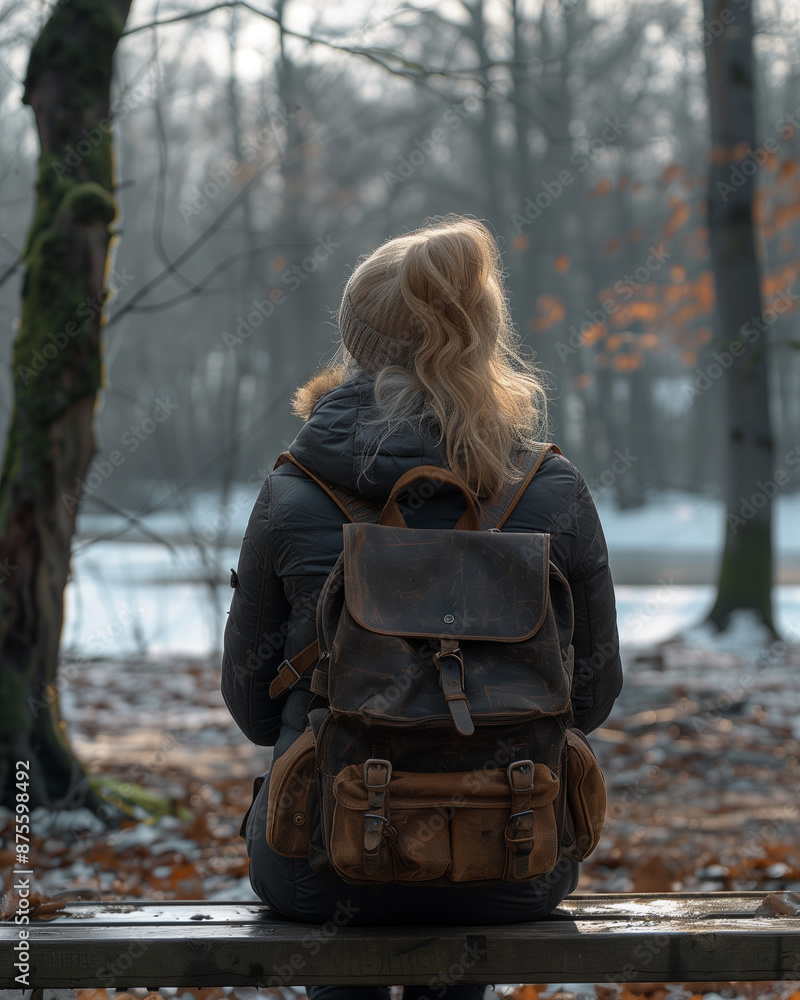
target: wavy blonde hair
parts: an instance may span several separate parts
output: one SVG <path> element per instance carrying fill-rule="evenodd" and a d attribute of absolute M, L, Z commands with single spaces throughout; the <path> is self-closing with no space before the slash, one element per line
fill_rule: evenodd
<path fill-rule="evenodd" d="M 491 496 L 503 485 L 519 479 L 513 453 L 528 447 L 546 433 L 547 399 L 538 369 L 521 354 L 506 299 L 500 255 L 491 232 L 481 222 L 467 217 L 450 215 L 429 221 L 421 228 L 388 241 L 358 262 L 344 290 L 338 319 L 343 345 L 327 369 L 294 395 L 294 412 L 306 419 L 318 394 L 364 371 L 374 374 L 377 416 L 367 424 L 376 431 L 360 472 L 365 476 L 383 441 L 406 425 L 418 427 L 443 448 L 449 467 L 475 499 Z"/>

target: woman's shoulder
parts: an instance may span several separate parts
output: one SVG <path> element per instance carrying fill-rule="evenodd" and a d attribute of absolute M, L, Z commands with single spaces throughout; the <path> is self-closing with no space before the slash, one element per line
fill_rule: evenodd
<path fill-rule="evenodd" d="M 546 530 L 559 520 L 565 510 L 585 486 L 584 480 L 579 471 L 568 458 L 557 452 L 551 452 L 545 456 L 540 467 L 518 501 L 508 522 L 524 520 L 534 526 L 528 530 Z"/>

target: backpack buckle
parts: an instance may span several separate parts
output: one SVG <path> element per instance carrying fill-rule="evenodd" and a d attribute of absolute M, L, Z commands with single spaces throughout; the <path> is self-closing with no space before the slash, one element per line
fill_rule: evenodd
<path fill-rule="evenodd" d="M 534 788 L 534 765 L 532 761 L 528 759 L 513 762 L 507 766 L 507 776 L 509 785 L 514 792 L 531 792 Z M 530 769 L 530 779 L 529 784 L 525 785 L 517 783 L 526 779 L 522 769 Z"/>
<path fill-rule="evenodd" d="M 442 660 L 449 657 L 454 659 L 459 663 L 461 691 L 465 691 L 465 670 L 462 651 L 456 642 L 453 649 L 443 649 L 434 654 L 434 660 L 439 676 L 439 686 L 443 688 Z M 448 640 L 442 640 L 443 645 Z"/>
<path fill-rule="evenodd" d="M 390 761 L 383 759 L 371 758 L 366 761 L 364 765 L 364 784 L 369 789 L 375 789 L 386 788 L 390 783 L 392 771 L 392 765 Z M 370 768 L 376 768 L 380 771 L 385 771 L 386 777 L 384 782 L 370 781 Z"/>

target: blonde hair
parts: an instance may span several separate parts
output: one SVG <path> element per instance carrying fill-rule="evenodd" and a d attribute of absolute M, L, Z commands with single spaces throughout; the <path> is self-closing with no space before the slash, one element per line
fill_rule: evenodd
<path fill-rule="evenodd" d="M 519 479 L 513 454 L 540 439 L 546 428 L 546 396 L 537 368 L 521 354 L 506 299 L 500 255 L 491 233 L 479 220 L 450 214 L 427 222 L 422 228 L 388 241 L 360 261 L 345 286 L 338 318 L 343 347 L 322 375 L 294 395 L 294 411 L 307 419 L 313 396 L 363 371 L 374 375 L 377 416 L 367 423 L 375 429 L 372 449 L 359 472 L 365 476 L 383 441 L 405 425 L 412 425 L 431 435 L 437 445 L 443 446 L 448 466 L 474 498 L 492 496 L 502 485 Z"/>

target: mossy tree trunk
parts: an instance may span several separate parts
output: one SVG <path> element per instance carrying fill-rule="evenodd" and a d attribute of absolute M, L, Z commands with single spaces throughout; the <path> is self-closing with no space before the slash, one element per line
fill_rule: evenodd
<path fill-rule="evenodd" d="M 755 184 L 753 151 L 759 149 L 756 138 L 754 54 L 751 5 L 730 5 L 724 0 L 704 0 L 705 27 L 725 26 L 719 34 L 710 30 L 704 34 L 712 148 L 709 173 L 708 216 L 711 257 L 715 280 L 718 323 L 717 350 L 725 365 L 724 378 L 727 444 L 726 534 L 716 601 L 708 620 L 719 629 L 727 627 L 732 613 L 741 609 L 753 611 L 774 632 L 771 595 L 773 573 L 771 511 L 774 488 L 774 447 L 769 404 L 766 325 L 754 334 L 751 318 L 761 319 L 760 265 L 753 214 Z"/>
<path fill-rule="evenodd" d="M 21 322 L 13 349 L 14 402 L 0 482 L 0 802 L 11 803 L 16 760 L 30 760 L 32 805 L 99 807 L 100 801 L 90 790 L 85 771 L 69 748 L 57 698 L 57 661 L 63 618 L 63 601 L 81 484 L 95 450 L 92 421 L 101 375 L 101 315 L 112 222 L 116 213 L 113 189 L 109 96 L 113 58 L 132 0 L 59 0 L 32 49 L 22 98 L 34 111 L 41 146 L 35 214 L 25 248 Z"/>

